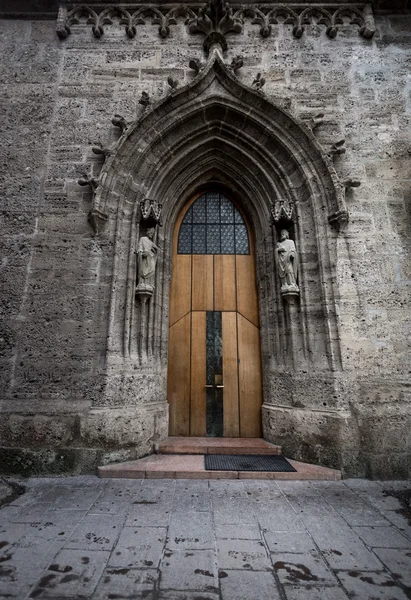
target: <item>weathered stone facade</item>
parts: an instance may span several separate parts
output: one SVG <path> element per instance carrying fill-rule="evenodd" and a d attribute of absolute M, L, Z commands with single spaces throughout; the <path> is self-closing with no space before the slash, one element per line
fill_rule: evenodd
<path fill-rule="evenodd" d="M 214 180 L 230 192 L 251 222 L 255 236 L 264 384 L 263 426 L 265 439 L 282 445 L 288 456 L 342 468 L 345 474 L 388 478 L 411 476 L 410 308 L 411 264 L 411 17 L 405 5 L 397 14 L 363 3 L 335 2 L 327 8 L 305 2 L 291 16 L 274 2 L 262 9 L 235 7 L 213 36 L 198 24 L 198 5 L 130 5 L 127 13 L 104 13 L 104 3 L 89 2 L 91 12 L 70 13 L 71 5 L 61 8 L 54 20 L 19 18 L 0 19 L 2 115 L 1 358 L 1 441 L 3 470 L 30 472 L 88 472 L 98 463 L 144 456 L 169 431 L 166 393 L 168 310 L 171 269 L 171 239 L 178 214 L 192 195 Z M 274 253 L 287 211 L 292 209 L 291 228 L 299 256 L 299 296 L 291 300 L 282 296 Z M 154 220 L 158 252 L 153 295 L 144 302 L 135 297 L 137 243 L 145 221 Z"/>

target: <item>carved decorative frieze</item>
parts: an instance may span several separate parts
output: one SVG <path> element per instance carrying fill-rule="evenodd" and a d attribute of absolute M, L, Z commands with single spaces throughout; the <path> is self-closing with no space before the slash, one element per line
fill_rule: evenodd
<path fill-rule="evenodd" d="M 180 17 L 187 25 L 189 32 L 193 34 L 202 33 L 205 37 L 204 46 L 207 52 L 213 42 L 218 42 L 225 50 L 227 46 L 226 34 L 242 32 L 246 20 L 260 27 L 260 36 L 265 38 L 271 35 L 273 27 L 283 24 L 292 26 L 293 35 L 298 39 L 304 34 L 307 25 L 314 24 L 323 25 L 329 38 L 334 40 L 340 28 L 348 24 L 358 26 L 360 35 L 369 40 L 375 35 L 375 23 L 371 3 L 340 4 L 336 3 L 325 4 L 316 2 L 287 5 L 277 2 L 273 2 L 262 5 L 239 5 L 235 3 L 229 4 L 221 0 L 211 0 L 203 6 L 193 5 L 174 6 L 170 10 L 165 6 L 159 6 L 126 3 L 119 6 L 106 6 L 103 0 L 101 5 L 80 5 L 70 2 L 62 2 L 59 10 L 56 31 L 61 40 L 67 38 L 73 25 L 84 24 L 90 25 L 93 35 L 98 38 L 105 34 L 104 25 L 110 25 L 115 21 L 124 27 L 125 33 L 131 39 L 137 35 L 137 26 L 144 25 L 148 19 L 158 27 L 159 35 L 164 39 L 171 35 L 170 25 L 176 25 Z"/>
<path fill-rule="evenodd" d="M 243 29 L 243 20 L 239 17 L 233 16 L 233 10 L 225 0 L 209 0 L 205 6 L 200 8 L 196 17 L 188 21 L 188 26 L 189 32 L 193 34 L 200 33 L 205 34 L 204 48 L 207 53 L 210 48 L 215 42 L 222 46 L 223 52 L 227 50 L 226 34 L 231 33 L 241 33 Z"/>

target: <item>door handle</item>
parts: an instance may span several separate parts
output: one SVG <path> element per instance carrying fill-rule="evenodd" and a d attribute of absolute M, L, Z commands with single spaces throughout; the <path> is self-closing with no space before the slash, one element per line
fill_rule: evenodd
<path fill-rule="evenodd" d="M 214 387 L 219 388 L 224 388 L 224 385 L 217 385 Z"/>
<path fill-rule="evenodd" d="M 212 388 L 215 386 L 211 385 L 205 385 L 205 388 Z"/>

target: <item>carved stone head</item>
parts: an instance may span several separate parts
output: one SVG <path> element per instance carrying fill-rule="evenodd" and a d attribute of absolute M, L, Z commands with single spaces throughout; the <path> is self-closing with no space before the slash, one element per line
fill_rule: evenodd
<path fill-rule="evenodd" d="M 288 230 L 284 229 L 282 229 L 280 233 L 280 240 L 283 241 L 287 239 L 289 239 L 289 234 Z"/>

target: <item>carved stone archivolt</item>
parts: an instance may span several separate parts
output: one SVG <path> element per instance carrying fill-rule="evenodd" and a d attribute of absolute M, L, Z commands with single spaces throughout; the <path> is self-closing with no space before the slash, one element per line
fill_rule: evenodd
<path fill-rule="evenodd" d="M 227 47 L 226 34 L 241 34 L 246 20 L 258 26 L 262 37 L 266 38 L 270 36 L 274 26 L 291 25 L 294 37 L 301 38 L 306 30 L 306 26 L 314 23 L 325 27 L 327 36 L 332 40 L 336 37 L 340 28 L 346 24 L 358 26 L 360 35 L 369 40 L 375 35 L 375 25 L 371 3 L 358 3 L 342 5 L 338 3 L 325 3 L 319 2 L 286 4 L 273 2 L 262 5 L 247 5 L 229 4 L 221 0 L 211 0 L 203 5 L 183 5 L 171 8 L 129 3 L 118 6 L 105 6 L 103 0 L 99 6 L 77 5 L 71 2 L 60 3 L 56 32 L 61 39 L 67 38 L 73 25 L 84 24 L 90 25 L 94 37 L 99 38 L 105 34 L 104 26 L 117 22 L 124 28 L 126 36 L 133 38 L 137 35 L 138 26 L 142 26 L 149 20 L 158 27 L 159 34 L 163 39 L 171 36 L 171 26 L 176 25 L 179 18 L 187 24 L 188 31 L 193 34 L 201 33 L 205 36 L 204 47 L 207 53 L 214 41 L 218 41 L 224 49 Z"/>

